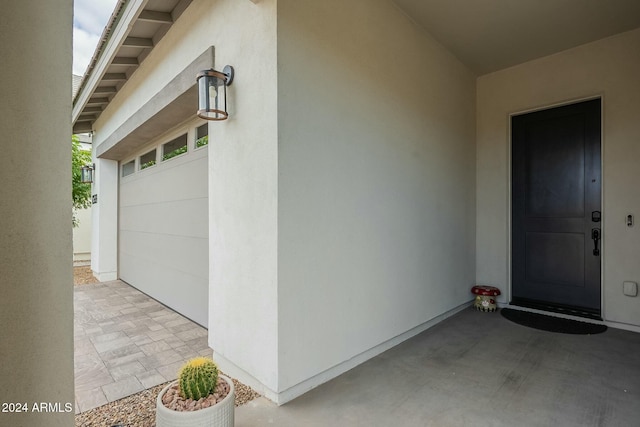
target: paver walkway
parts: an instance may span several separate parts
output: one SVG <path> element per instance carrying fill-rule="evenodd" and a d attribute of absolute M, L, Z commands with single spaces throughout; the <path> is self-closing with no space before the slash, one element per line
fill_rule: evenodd
<path fill-rule="evenodd" d="M 211 356 L 213 352 L 208 346 L 206 329 L 175 312 L 120 280 L 74 287 L 75 385 L 76 413 L 86 411 L 176 378 L 178 370 L 186 360 L 200 355 Z"/>

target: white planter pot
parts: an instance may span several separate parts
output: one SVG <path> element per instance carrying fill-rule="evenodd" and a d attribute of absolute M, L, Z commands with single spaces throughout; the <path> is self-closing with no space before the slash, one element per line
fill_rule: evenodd
<path fill-rule="evenodd" d="M 165 387 L 159 394 L 156 401 L 156 427 L 233 427 L 234 421 L 235 388 L 232 381 L 223 375 L 219 375 L 219 380 L 225 380 L 230 386 L 230 392 L 222 401 L 211 407 L 189 412 L 182 412 L 176 411 L 166 408 L 162 402 L 162 397 L 171 386 L 178 382 L 176 381 Z"/>

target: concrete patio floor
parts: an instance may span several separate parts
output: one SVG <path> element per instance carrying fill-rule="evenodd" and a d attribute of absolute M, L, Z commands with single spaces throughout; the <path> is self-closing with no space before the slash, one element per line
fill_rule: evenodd
<path fill-rule="evenodd" d="M 236 427 L 275 425 L 280 427 L 371 426 L 633 426 L 640 425 L 640 334 L 611 328 L 606 333 L 595 335 L 569 335 L 544 332 L 511 323 L 497 313 L 480 313 L 470 308 L 294 400 L 280 407 L 262 397 L 236 409 Z M 189 358 L 199 355 L 211 355 L 206 330 L 121 281 L 74 287 L 76 412 L 83 412 L 175 378 L 180 365 Z"/>
<path fill-rule="evenodd" d="M 236 409 L 236 427 L 273 425 L 279 427 L 376 426 L 525 426 L 640 426 L 640 334 L 611 328 L 601 335 L 569 335 L 545 332 L 524 327 L 510 322 L 497 313 L 476 312 L 470 308 L 296 399 L 279 407 L 262 397 Z"/>
<path fill-rule="evenodd" d="M 207 330 L 121 281 L 74 286 L 74 329 L 75 349 L 74 353 L 76 413 L 83 412 L 176 378 L 178 370 L 186 360 L 199 355 L 211 356 L 213 352 L 208 346 Z"/>

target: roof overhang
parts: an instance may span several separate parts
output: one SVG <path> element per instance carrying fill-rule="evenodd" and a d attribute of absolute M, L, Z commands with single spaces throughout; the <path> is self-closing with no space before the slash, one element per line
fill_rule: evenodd
<path fill-rule="evenodd" d="M 193 0 L 119 0 L 103 33 L 95 53 L 83 78 L 80 88 L 73 101 L 72 120 L 74 133 L 92 132 L 93 124 L 122 87 Z"/>
<path fill-rule="evenodd" d="M 557 0 L 543 4 L 538 0 L 485 0 L 481 2 L 466 0 L 393 0 L 408 16 L 430 33 L 472 70 L 478 75 L 498 70 L 639 27 L 640 23 L 640 2 L 636 0 Z M 119 0 L 73 102 L 72 120 L 74 133 L 91 132 L 96 120 L 145 58 L 193 0 Z"/>
<path fill-rule="evenodd" d="M 114 160 L 122 160 L 131 153 L 162 134 L 168 129 L 181 123 L 195 116 L 198 94 L 196 81 L 194 77 L 199 70 L 213 68 L 214 64 L 214 48 L 210 47 L 183 70 L 170 82 L 157 93 L 142 107 L 127 119 L 124 123 L 108 136 L 104 140 L 96 149 L 96 157 Z"/>
<path fill-rule="evenodd" d="M 481 0 L 393 0 L 395 4 L 479 76 L 542 57 L 640 27 L 640 0 Z"/>

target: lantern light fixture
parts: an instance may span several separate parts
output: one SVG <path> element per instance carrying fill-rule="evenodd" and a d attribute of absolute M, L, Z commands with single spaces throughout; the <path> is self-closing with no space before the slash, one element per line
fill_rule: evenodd
<path fill-rule="evenodd" d="M 226 88 L 233 82 L 234 74 L 234 70 L 232 66 L 226 65 L 222 72 L 212 69 L 200 71 L 197 75 L 198 89 L 199 97 L 198 102 L 199 106 L 197 114 L 200 117 L 207 120 L 219 121 L 228 119 L 227 102 L 227 95 Z"/>
<path fill-rule="evenodd" d="M 91 164 L 85 165 L 81 167 L 81 182 L 84 183 L 93 183 L 94 179 L 95 163 Z"/>

